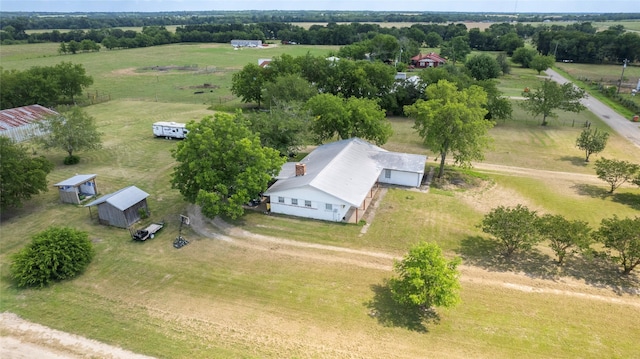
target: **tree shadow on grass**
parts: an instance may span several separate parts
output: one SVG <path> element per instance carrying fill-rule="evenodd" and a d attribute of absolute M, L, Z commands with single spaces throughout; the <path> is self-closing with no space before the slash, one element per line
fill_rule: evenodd
<path fill-rule="evenodd" d="M 615 293 L 619 295 L 626 294 L 640 294 L 640 277 L 636 274 L 622 275 L 619 266 L 604 257 L 603 255 L 590 256 L 568 256 L 565 261 L 559 272 L 562 275 L 584 280 L 588 284 L 594 287 L 611 289 Z"/>
<path fill-rule="evenodd" d="M 579 195 L 585 195 L 594 198 L 598 198 L 603 199 L 611 197 L 612 201 L 625 205 L 637 210 L 640 210 L 640 195 L 632 193 L 616 193 L 612 194 L 608 192 L 606 188 L 588 184 L 577 184 L 572 186 L 576 191 Z"/>
<path fill-rule="evenodd" d="M 427 324 L 432 323 L 437 324 L 440 320 L 439 314 L 432 310 L 424 310 L 420 307 L 403 305 L 399 304 L 393 299 L 392 294 L 387 282 L 373 285 L 370 287 L 374 293 L 373 299 L 365 303 L 369 311 L 370 316 L 377 319 L 378 323 L 384 326 L 391 327 L 400 327 L 419 332 L 428 332 Z"/>
<path fill-rule="evenodd" d="M 531 277 L 552 280 L 556 281 L 564 276 L 584 281 L 588 285 L 599 288 L 607 288 L 619 295 L 624 294 L 640 294 L 640 276 L 635 273 L 623 276 L 618 265 L 605 258 L 604 254 L 574 255 L 567 255 L 562 266 L 557 265 L 556 259 L 542 253 L 535 248 L 525 253 L 515 254 L 508 258 L 501 253 L 499 244 L 495 241 L 478 236 L 463 239 L 459 252 L 466 264 L 477 266 L 490 271 L 507 272 L 522 272 Z"/>
<path fill-rule="evenodd" d="M 611 195 L 604 187 L 587 184 L 577 184 L 572 186 L 576 191 L 579 195 L 592 197 L 593 198 L 599 198 L 603 199 Z"/>
<path fill-rule="evenodd" d="M 560 157 L 561 162 L 562 161 L 568 162 L 575 166 L 580 167 L 586 167 L 589 163 L 590 162 L 585 162 L 585 158 L 584 157 L 576 156 L 564 156 Z"/>
<path fill-rule="evenodd" d="M 504 256 L 498 243 L 495 241 L 478 236 L 462 239 L 459 253 L 466 264 L 477 266 L 491 271 L 510 272 L 523 272 L 532 277 L 548 279 L 553 279 L 557 273 L 557 269 L 551 257 L 548 256 L 535 249 L 531 249 L 525 253 L 515 253 L 508 257 Z"/>
<path fill-rule="evenodd" d="M 640 195 L 631 193 L 616 193 L 612 195 L 613 197 L 613 201 L 622 204 L 626 205 L 634 209 L 639 210 L 640 210 Z"/>

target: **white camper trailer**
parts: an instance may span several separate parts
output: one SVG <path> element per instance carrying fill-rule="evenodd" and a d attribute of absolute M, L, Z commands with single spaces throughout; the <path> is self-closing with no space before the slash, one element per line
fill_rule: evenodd
<path fill-rule="evenodd" d="M 154 136 L 159 137 L 163 137 L 167 139 L 174 139 L 172 138 L 180 139 L 184 139 L 189 131 L 184 127 L 187 126 L 183 123 L 169 122 L 157 122 L 153 124 L 153 132 Z"/>

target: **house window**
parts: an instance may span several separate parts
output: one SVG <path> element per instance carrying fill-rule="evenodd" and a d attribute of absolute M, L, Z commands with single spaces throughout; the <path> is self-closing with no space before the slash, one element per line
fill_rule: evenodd
<path fill-rule="evenodd" d="M 278 197 L 278 203 L 284 203 L 285 201 L 284 202 L 284 197 Z"/>
<path fill-rule="evenodd" d="M 385 169 L 385 178 L 389 179 L 390 177 L 391 179 L 391 170 L 389 169 Z"/>
<path fill-rule="evenodd" d="M 305 200 L 305 207 L 311 207 L 311 201 L 309 200 Z"/>
<path fill-rule="evenodd" d="M 325 204 L 325 209 L 328 211 L 332 211 L 332 204 L 327 204 L 329 203 Z"/>
<path fill-rule="evenodd" d="M 298 200 L 296 199 L 291 199 L 291 204 L 294 205 L 298 205 Z"/>

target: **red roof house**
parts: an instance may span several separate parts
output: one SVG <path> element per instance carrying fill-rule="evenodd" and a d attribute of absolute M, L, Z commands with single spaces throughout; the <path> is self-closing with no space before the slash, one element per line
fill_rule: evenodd
<path fill-rule="evenodd" d="M 428 54 L 419 54 L 411 58 L 411 65 L 418 68 L 438 67 L 438 66 L 446 64 L 447 60 L 435 53 L 432 52 Z"/>

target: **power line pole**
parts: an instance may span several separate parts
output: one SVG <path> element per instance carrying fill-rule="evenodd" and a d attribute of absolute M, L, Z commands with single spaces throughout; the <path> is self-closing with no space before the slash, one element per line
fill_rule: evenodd
<path fill-rule="evenodd" d="M 621 85 L 623 80 L 624 72 L 625 69 L 627 65 L 628 60 L 626 58 L 623 62 L 623 67 L 621 77 L 618 86 L 617 90 L 617 94 L 619 94 Z"/>

